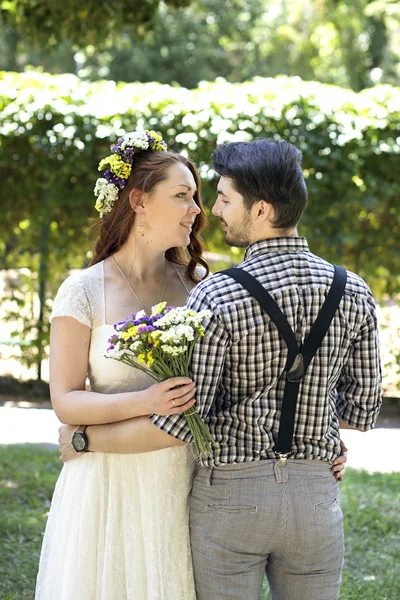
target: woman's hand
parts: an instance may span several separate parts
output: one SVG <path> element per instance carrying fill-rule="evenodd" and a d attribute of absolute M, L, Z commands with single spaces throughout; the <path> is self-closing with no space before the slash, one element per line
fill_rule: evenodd
<path fill-rule="evenodd" d="M 347 461 L 347 454 L 348 450 L 343 441 L 340 439 L 341 454 L 335 459 L 331 468 L 333 472 L 335 477 L 338 481 L 342 481 L 345 474 L 346 469 L 345 465 Z"/>
<path fill-rule="evenodd" d="M 76 452 L 72 445 L 72 439 L 73 435 L 80 426 L 74 425 L 62 425 L 59 429 L 59 445 L 60 461 L 64 463 L 72 459 L 78 458 L 84 455 L 84 452 Z"/>
<path fill-rule="evenodd" d="M 194 396 L 196 391 L 195 384 L 189 377 L 174 377 L 156 384 L 143 391 L 144 399 L 148 414 L 167 415 L 172 415 L 182 413 L 192 407 L 195 402 Z"/>

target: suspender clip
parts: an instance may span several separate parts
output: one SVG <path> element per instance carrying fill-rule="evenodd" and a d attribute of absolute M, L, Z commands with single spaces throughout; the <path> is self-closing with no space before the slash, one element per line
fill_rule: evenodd
<path fill-rule="evenodd" d="M 300 382 L 304 376 L 305 372 L 303 355 L 300 353 L 298 353 L 291 368 L 290 369 L 287 374 L 287 380 L 291 382 Z"/>
<path fill-rule="evenodd" d="M 285 467 L 287 463 L 287 460 L 290 454 L 290 452 L 288 453 L 276 453 L 279 460 L 278 459 L 277 466 L 280 467 Z"/>

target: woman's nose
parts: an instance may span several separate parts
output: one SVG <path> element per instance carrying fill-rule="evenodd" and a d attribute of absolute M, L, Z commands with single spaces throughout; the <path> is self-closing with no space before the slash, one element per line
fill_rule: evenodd
<path fill-rule="evenodd" d="M 199 214 L 201 211 L 198 205 L 194 202 L 193 203 L 190 208 L 190 212 L 195 214 Z"/>

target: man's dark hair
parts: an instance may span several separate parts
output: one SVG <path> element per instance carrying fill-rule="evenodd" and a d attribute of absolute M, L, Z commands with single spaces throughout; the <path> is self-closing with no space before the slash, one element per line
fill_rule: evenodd
<path fill-rule="evenodd" d="M 307 190 L 301 167 L 302 154 L 295 146 L 284 140 L 276 140 L 269 138 L 258 138 L 251 142 L 232 142 L 218 146 L 212 155 L 215 171 L 220 175 L 231 179 L 235 188 L 243 197 L 246 208 L 249 210 L 256 201 L 264 200 L 272 205 L 276 215 L 273 225 L 275 229 L 287 230 L 296 226 L 300 220 L 307 202 Z"/>

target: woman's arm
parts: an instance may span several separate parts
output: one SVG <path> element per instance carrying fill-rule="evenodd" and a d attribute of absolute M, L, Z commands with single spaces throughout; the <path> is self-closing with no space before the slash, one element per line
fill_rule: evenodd
<path fill-rule="evenodd" d="M 91 425 L 117 422 L 154 413 L 161 414 L 179 414 L 194 405 L 195 384 L 187 377 L 173 378 L 154 385 L 145 390 L 111 394 L 107 394 L 85 391 L 85 384 L 88 367 L 90 340 L 90 328 L 71 317 L 57 317 L 52 320 L 50 344 L 50 388 L 52 404 L 57 416 L 62 423 Z"/>
<path fill-rule="evenodd" d="M 166 433 L 157 427 L 146 416 L 127 420 L 121 422 L 101 425 L 95 425 L 85 428 L 88 441 L 88 451 L 92 452 L 134 454 L 159 450 L 174 446 L 184 446 L 186 443 Z M 73 434 L 78 427 L 70 425 L 63 425 L 59 430 L 59 446 L 61 462 L 66 462 L 72 459 L 78 458 L 84 454 L 75 451 L 71 442 Z"/>

